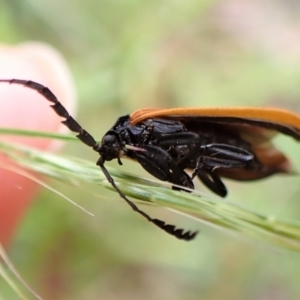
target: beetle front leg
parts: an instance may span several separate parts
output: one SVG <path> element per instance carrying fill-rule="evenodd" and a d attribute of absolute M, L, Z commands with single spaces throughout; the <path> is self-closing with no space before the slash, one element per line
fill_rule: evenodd
<path fill-rule="evenodd" d="M 134 157 L 141 165 L 144 169 L 152 175 L 160 180 L 170 182 L 174 184 L 183 186 L 188 188 L 193 189 L 194 187 L 192 180 L 189 175 L 182 170 L 178 168 L 178 167 L 168 152 L 158 147 L 151 145 L 145 145 L 141 148 L 146 151 L 134 151 Z"/>

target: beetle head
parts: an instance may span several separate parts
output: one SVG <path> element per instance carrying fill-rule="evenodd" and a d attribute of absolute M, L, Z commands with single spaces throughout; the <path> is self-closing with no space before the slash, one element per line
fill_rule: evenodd
<path fill-rule="evenodd" d="M 96 150 L 104 159 L 105 161 L 109 161 L 115 159 L 119 159 L 121 155 L 122 151 L 122 147 L 115 134 L 111 133 L 107 133 L 102 139 L 101 143 L 98 146 Z"/>

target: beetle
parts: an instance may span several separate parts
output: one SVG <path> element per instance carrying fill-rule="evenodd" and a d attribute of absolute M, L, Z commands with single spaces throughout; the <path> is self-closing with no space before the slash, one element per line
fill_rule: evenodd
<path fill-rule="evenodd" d="M 96 164 L 100 167 L 109 182 L 118 193 L 130 206 L 133 210 L 161 229 L 179 239 L 188 241 L 194 239 L 198 232 L 185 231 L 161 220 L 152 218 L 140 209 L 122 193 L 105 167 L 105 162 L 115 159 L 122 165 L 121 158 L 125 157 L 135 160 L 149 173 L 160 180 L 169 182 L 173 184 L 172 188 L 178 190 L 189 191 L 194 188 L 193 180 L 196 176 L 212 191 L 222 197 L 227 196 L 227 190 L 221 178 L 229 178 L 242 181 L 247 181 L 261 179 L 277 173 L 288 173 L 292 171 L 288 158 L 271 144 L 271 139 L 274 133 L 282 133 L 300 141 L 300 116 L 290 111 L 273 108 L 241 107 L 200 108 L 142 109 L 136 111 L 131 114 L 120 117 L 99 143 L 73 118 L 50 90 L 42 84 L 30 80 L 14 79 L 0 79 L 0 83 L 18 84 L 34 90 L 51 102 L 51 106 L 58 115 L 65 119 L 61 122 L 72 131 L 77 133 L 77 138 L 97 152 L 100 156 Z M 188 175 L 187 170 L 192 171 L 192 175 Z"/>

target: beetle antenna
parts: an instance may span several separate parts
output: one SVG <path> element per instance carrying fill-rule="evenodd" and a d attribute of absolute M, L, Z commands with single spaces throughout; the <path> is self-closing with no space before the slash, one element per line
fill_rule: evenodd
<path fill-rule="evenodd" d="M 187 241 L 189 241 L 195 238 L 198 232 L 198 231 L 193 232 L 189 231 L 186 232 L 185 233 L 183 229 L 178 229 L 173 225 L 165 223 L 165 222 L 158 219 L 154 219 L 152 218 L 147 214 L 139 209 L 133 202 L 128 199 L 125 195 L 118 187 L 115 183 L 114 179 L 112 178 L 107 170 L 104 165 L 105 161 L 104 157 L 102 155 L 97 162 L 96 164 L 99 166 L 104 174 L 108 181 L 118 193 L 120 197 L 126 201 L 128 205 L 132 208 L 132 210 L 138 213 L 148 220 L 150 222 L 171 235 L 175 236 L 176 238 L 181 239 Z"/>
<path fill-rule="evenodd" d="M 83 143 L 97 151 L 98 145 L 94 138 L 86 130 L 82 128 L 76 120 L 70 115 L 66 109 L 58 100 L 56 96 L 52 93 L 50 89 L 36 82 L 28 80 L 14 79 L 0 79 L 0 82 L 12 84 L 22 85 L 26 87 L 36 91 L 49 101 L 54 104 L 50 105 L 59 116 L 66 119 L 61 122 L 65 125 L 72 131 L 78 133 L 76 137 L 82 141 Z M 150 222 L 154 224 L 161 229 L 170 234 L 180 239 L 188 241 L 194 239 L 198 232 L 192 232 L 188 231 L 186 232 L 182 229 L 177 229 L 174 225 L 166 224 L 165 222 L 158 219 L 154 219 L 142 211 L 132 202 L 125 196 L 117 186 L 107 170 L 104 165 L 105 159 L 101 156 L 97 163 L 97 164 L 101 169 L 108 181 L 112 186 L 118 193 L 120 197 L 126 201 L 134 211 L 140 214 Z M 120 158 L 117 162 L 121 163 Z"/>
<path fill-rule="evenodd" d="M 12 79 L 0 79 L 0 82 L 5 82 L 11 84 L 15 84 L 22 85 L 26 87 L 36 91 L 49 101 L 53 103 L 50 107 L 52 107 L 58 116 L 65 118 L 66 119 L 61 122 L 65 125 L 72 131 L 79 134 L 75 136 L 79 139 L 85 144 L 90 147 L 94 148 L 95 152 L 96 150 L 97 143 L 91 135 L 79 125 L 77 121 L 71 116 L 65 108 L 58 100 L 54 94 L 50 90 L 50 89 L 36 82 L 28 80 Z"/>

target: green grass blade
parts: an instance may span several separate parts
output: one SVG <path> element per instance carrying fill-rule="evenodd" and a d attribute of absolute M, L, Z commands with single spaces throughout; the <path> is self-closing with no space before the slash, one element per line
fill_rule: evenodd
<path fill-rule="evenodd" d="M 278 246 L 296 251 L 300 251 L 300 223 L 276 219 L 271 216 L 263 215 L 236 204 L 227 201 L 216 199 L 208 199 L 200 196 L 196 192 L 192 194 L 174 191 L 164 183 L 157 181 L 146 180 L 120 171 L 112 168 L 107 168 L 122 192 L 126 195 L 140 202 L 162 206 L 182 213 L 189 217 L 218 227 L 219 228 L 229 230 L 265 243 Z M 0 150 L 20 165 L 37 172 L 57 179 L 66 182 L 72 182 L 72 180 L 82 181 L 96 184 L 114 191 L 114 190 L 100 170 L 94 163 L 79 159 L 40 151 L 22 146 L 11 145 L 0 142 Z M 62 139 L 66 138 L 62 135 Z"/>

